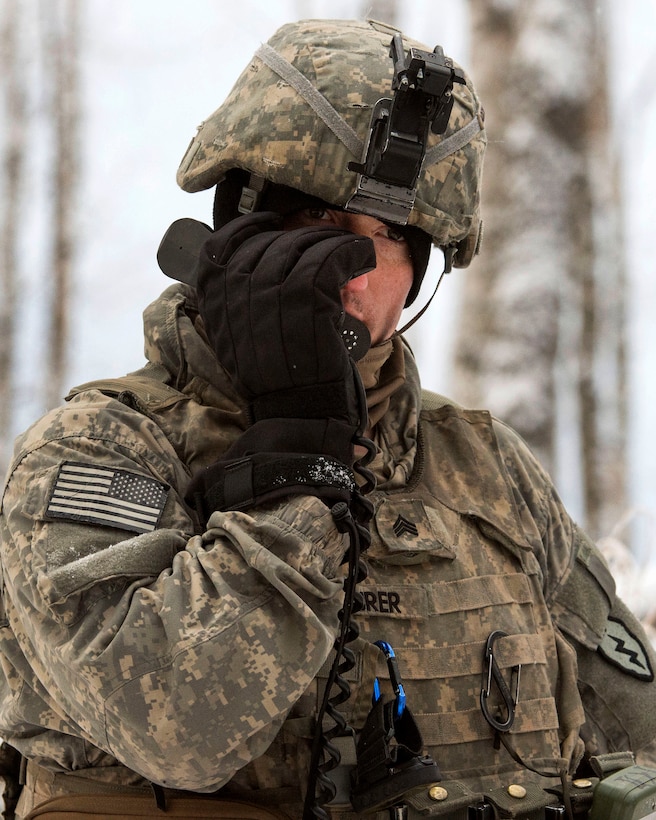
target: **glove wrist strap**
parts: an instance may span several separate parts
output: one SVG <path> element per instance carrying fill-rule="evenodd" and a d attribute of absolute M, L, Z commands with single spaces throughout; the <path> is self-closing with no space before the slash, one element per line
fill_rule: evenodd
<path fill-rule="evenodd" d="M 317 496 L 331 503 L 338 501 L 349 502 L 356 489 L 356 484 L 353 472 L 339 460 L 323 455 L 306 455 L 283 453 L 266 453 L 218 462 L 197 475 L 189 489 L 188 497 L 206 521 L 214 510 L 242 510 L 293 494 L 304 494 Z"/>

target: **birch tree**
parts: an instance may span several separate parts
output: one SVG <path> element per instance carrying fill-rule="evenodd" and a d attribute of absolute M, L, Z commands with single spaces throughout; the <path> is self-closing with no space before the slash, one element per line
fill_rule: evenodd
<path fill-rule="evenodd" d="M 626 435 L 624 321 L 624 288 L 616 163 L 611 151 L 604 19 L 595 0 L 571 4 L 563 0 L 470 0 L 472 49 L 471 69 L 486 109 L 489 146 L 484 182 L 484 241 L 482 255 L 466 274 L 455 369 L 455 392 L 466 404 L 487 406 L 518 430 L 561 485 L 570 486 L 577 475 L 586 527 L 594 534 L 603 534 L 619 518 L 625 504 L 625 441 Z"/>
<path fill-rule="evenodd" d="M 43 375 L 38 361 L 31 360 L 41 405 L 52 406 L 60 401 L 65 380 L 70 282 L 75 241 L 74 221 L 79 164 L 80 93 L 78 75 L 78 56 L 80 37 L 80 0 L 0 0 L 0 153 L 2 164 L 0 217 L 0 458 L 6 462 L 14 432 L 14 418 L 17 405 L 16 372 L 19 349 L 17 334 L 17 316 L 25 314 L 25 299 L 31 298 L 18 248 L 27 241 L 40 247 L 38 295 L 47 294 L 46 306 L 36 328 L 25 331 L 46 339 L 46 360 Z M 38 232 L 33 233 L 34 223 L 24 219 L 22 204 L 28 182 L 31 186 L 36 179 L 49 200 L 45 218 L 37 220 Z M 42 153 L 48 154 L 45 172 L 41 169 Z M 28 152 L 31 160 L 30 169 L 25 165 Z M 33 178 L 27 179 L 28 169 Z"/>
<path fill-rule="evenodd" d="M 47 72 L 51 80 L 49 92 L 53 147 L 52 212 L 52 232 L 50 262 L 52 284 L 49 307 L 47 404 L 52 407 L 60 401 L 65 380 L 69 326 L 70 283 L 75 239 L 75 203 L 77 167 L 80 161 L 79 138 L 79 76 L 78 57 L 80 34 L 80 12 L 78 0 L 61 0 L 57 3 L 45 2 L 41 4 Z"/>
<path fill-rule="evenodd" d="M 12 399 L 15 393 L 13 374 L 18 285 L 17 249 L 21 207 L 21 186 L 25 161 L 26 94 L 20 34 L 20 10 L 18 0 L 7 0 L 1 5 L 0 60 L 3 80 L 1 86 L 2 112 L 0 116 L 1 129 L 2 173 L 0 204 L 0 442 L 0 457 L 4 460 L 8 454 L 12 415 Z"/>

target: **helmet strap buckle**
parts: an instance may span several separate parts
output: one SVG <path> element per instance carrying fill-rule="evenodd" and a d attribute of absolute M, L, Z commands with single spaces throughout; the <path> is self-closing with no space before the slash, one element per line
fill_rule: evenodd
<path fill-rule="evenodd" d="M 238 212 L 241 214 L 248 214 L 258 210 L 266 184 L 266 178 L 251 172 L 248 186 L 243 186 L 238 206 Z"/>

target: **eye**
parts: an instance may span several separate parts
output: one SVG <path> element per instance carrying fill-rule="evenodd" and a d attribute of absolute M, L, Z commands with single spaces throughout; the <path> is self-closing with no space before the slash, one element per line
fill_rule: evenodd
<path fill-rule="evenodd" d="M 402 231 L 397 227 L 393 225 L 386 225 L 386 238 L 391 241 L 396 242 L 405 242 L 407 241 Z"/>
<path fill-rule="evenodd" d="M 331 218 L 328 209 L 319 207 L 315 207 L 306 209 L 306 213 L 311 219 L 319 221 L 329 220 Z"/>
<path fill-rule="evenodd" d="M 284 228 L 288 230 L 319 225 L 329 225 L 335 222 L 334 211 L 319 205 L 303 208 L 288 214 L 284 217 Z"/>

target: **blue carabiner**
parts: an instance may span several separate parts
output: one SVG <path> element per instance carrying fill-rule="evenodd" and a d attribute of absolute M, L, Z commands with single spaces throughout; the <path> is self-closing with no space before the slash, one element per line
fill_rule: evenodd
<path fill-rule="evenodd" d="M 382 650 L 386 658 L 389 676 L 395 697 L 394 717 L 397 721 L 404 712 L 406 705 L 406 696 L 404 687 L 402 683 L 397 661 L 393 648 L 388 642 L 382 641 L 377 641 L 373 644 Z M 380 685 L 377 677 L 374 681 L 374 689 L 373 702 L 376 703 L 381 697 Z"/>
<path fill-rule="evenodd" d="M 499 638 L 507 637 L 507 633 L 500 630 L 495 630 L 489 634 L 486 642 L 485 653 L 485 659 L 486 667 L 484 673 L 484 684 L 481 690 L 480 699 L 481 710 L 487 722 L 498 732 L 508 732 L 513 725 L 519 696 L 519 686 L 521 670 L 521 663 L 513 668 L 515 680 L 514 694 L 511 694 L 510 688 L 503 677 L 494 656 L 493 646 Z M 493 716 L 488 707 L 488 698 L 490 697 L 493 679 L 497 687 L 503 701 L 506 711 L 505 721 Z"/>

